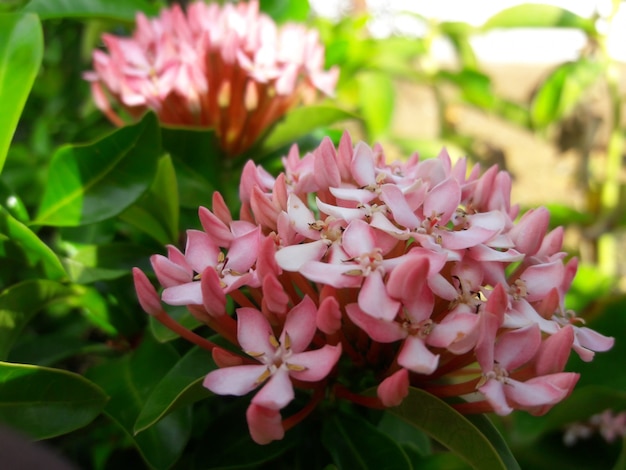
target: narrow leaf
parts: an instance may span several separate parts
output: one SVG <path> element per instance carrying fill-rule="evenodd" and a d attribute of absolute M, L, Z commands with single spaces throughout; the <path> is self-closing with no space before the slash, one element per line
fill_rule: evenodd
<path fill-rule="evenodd" d="M 40 22 L 35 14 L 8 13 L 0 15 L 0 102 L 2 111 L 0 113 L 0 171 L 2 171 L 9 147 L 19 119 L 39 69 L 43 54 L 43 36 Z"/>
<path fill-rule="evenodd" d="M 409 394 L 399 406 L 387 409 L 392 413 L 425 432 L 447 448 L 461 457 L 475 469 L 486 470 L 510 470 L 518 468 L 514 458 L 495 429 L 489 428 L 488 424 L 480 422 L 480 428 L 488 427 L 488 436 L 471 421 L 440 399 L 420 389 L 410 387 Z M 494 439 L 495 443 L 490 440 Z"/>
<path fill-rule="evenodd" d="M 0 421 L 36 439 L 43 439 L 61 435 L 80 428 L 88 424 L 101 412 L 107 400 L 106 394 L 98 387 L 79 375 L 62 370 L 30 365 L 16 364 L 0 362 Z"/>
<path fill-rule="evenodd" d="M 66 300 L 74 294 L 71 288 L 50 280 L 28 280 L 12 286 L 0 293 L 0 360 L 5 360 L 15 341 L 29 321 L 41 310 L 52 303 Z"/>
<path fill-rule="evenodd" d="M 122 128 L 95 143 L 87 145 L 71 145 L 60 148 L 53 157 L 43 198 L 35 224 L 39 225 L 70 226 L 82 225 L 104 220 L 118 214 L 135 202 L 150 186 L 156 172 L 158 158 L 160 154 L 160 140 L 156 117 L 149 113 L 138 124 Z"/>
<path fill-rule="evenodd" d="M 23 250 L 31 265 L 32 266 L 39 264 L 46 278 L 53 280 L 62 280 L 68 277 L 64 268 L 56 254 L 33 232 L 25 225 L 10 215 L 8 211 L 0 206 L 0 233 L 20 246 Z"/>
<path fill-rule="evenodd" d="M 160 2 L 150 2 L 146 0 L 32 0 L 23 10 L 37 14 L 43 19 L 51 19 L 72 17 L 75 18 L 88 18 L 107 19 L 133 22 L 138 11 L 142 11 L 148 15 L 154 15 L 158 13 Z"/>
<path fill-rule="evenodd" d="M 212 395 L 202 384 L 204 378 L 209 372 L 217 367 L 213 361 L 209 351 L 196 347 L 191 350 L 167 373 L 150 394 L 138 417 L 134 427 L 135 433 L 139 433 L 153 425 L 171 412 Z"/>

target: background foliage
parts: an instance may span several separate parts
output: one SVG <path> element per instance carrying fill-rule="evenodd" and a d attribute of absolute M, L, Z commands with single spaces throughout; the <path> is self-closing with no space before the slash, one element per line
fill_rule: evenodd
<path fill-rule="evenodd" d="M 625 468 L 626 456 L 622 442 L 608 444 L 597 437 L 568 448 L 561 442 L 565 426 L 607 409 L 626 411 L 626 369 L 621 367 L 626 329 L 622 255 L 619 249 L 626 224 L 622 162 L 624 152 L 623 99 L 619 64 L 607 53 L 606 38 L 597 21 L 548 5 L 526 4 L 497 13 L 480 27 L 416 17 L 427 25 L 425 36 L 374 38 L 369 34 L 367 11 L 357 11 L 337 22 L 312 17 L 306 2 L 262 1 L 262 8 L 278 21 L 303 20 L 318 28 L 327 48 L 327 64 L 342 66 L 336 99 L 293 111 L 233 166 L 216 172 L 201 169 L 221 165 L 211 131 L 161 128 L 150 113 L 136 124 L 115 130 L 94 107 L 81 74 L 90 67 L 90 52 L 100 45 L 100 32 L 128 33 L 138 10 L 154 15 L 165 3 L 147 0 L 34 0 L 0 4 L 0 247 L 0 420 L 34 439 L 45 439 L 82 468 L 322 468 L 328 464 L 341 468 L 515 468 L 516 460 L 524 468 Z M 232 202 L 237 198 L 232 186 L 245 159 L 251 157 L 272 167 L 293 141 L 304 151 L 316 145 L 324 134 L 337 140 L 345 124 L 368 142 L 381 141 L 405 156 L 418 149 L 424 158 L 435 155 L 444 144 L 452 154 L 466 154 L 487 162 L 489 145 L 459 130 L 449 112 L 455 105 L 470 108 L 527 131 L 577 155 L 579 167 L 577 189 L 585 195 L 585 206 L 550 204 L 553 225 L 564 224 L 575 241 L 567 248 L 584 261 L 567 301 L 593 328 L 617 339 L 615 348 L 587 365 L 574 358 L 568 368 L 583 374 L 574 394 L 542 419 L 518 413 L 506 418 L 463 417 L 439 400 L 415 389 L 402 408 L 388 413 L 368 412 L 334 404 L 288 433 L 285 440 L 261 447 L 253 444 L 244 428 L 242 403 L 213 395 L 201 386 L 202 377 L 215 366 L 208 353 L 190 346 L 146 317 L 136 301 L 129 268 L 148 268 L 148 256 L 181 241 L 181 232 L 196 225 L 197 205 L 209 205 L 212 192 L 221 189 Z M 500 28 L 572 28 L 584 32 L 589 43 L 576 60 L 556 65 L 538 84 L 531 99 L 517 102 L 499 95 L 472 48 L 471 38 Z M 395 133 L 393 125 L 400 82 L 428 87 L 438 107 L 436 139 L 408 139 Z M 457 53 L 454 65 L 445 67 L 433 60 L 433 39 L 446 39 Z M 602 129 L 590 110 L 590 88 L 598 89 L 609 105 Z M 171 312 L 183 325 L 197 327 L 189 313 Z M 621 4 L 616 0 L 606 21 L 610 22 Z M 309 439 L 303 448 L 301 436 L 319 436 L 321 440 Z"/>

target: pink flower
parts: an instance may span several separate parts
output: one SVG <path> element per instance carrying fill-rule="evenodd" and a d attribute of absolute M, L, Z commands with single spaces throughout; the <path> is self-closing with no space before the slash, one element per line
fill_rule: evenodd
<path fill-rule="evenodd" d="M 237 155 L 249 148 L 266 129 L 300 101 L 311 101 L 318 92 L 332 96 L 338 76 L 338 69 L 324 70 L 324 47 L 320 44 L 317 32 L 295 24 L 289 24 L 279 27 L 266 15 L 259 12 L 258 0 L 219 6 L 198 1 L 190 4 L 185 12 L 177 5 L 164 9 L 158 17 L 148 19 L 141 13 L 137 14 L 136 29 L 129 39 L 106 34 L 102 37 L 108 52 L 98 50 L 93 53 L 93 70 L 84 75 L 90 81 L 96 105 L 118 126 L 125 122 L 113 108 L 112 103 L 116 103 L 134 119 L 149 109 L 154 110 L 163 124 L 208 127 L 215 129 L 220 145 L 228 154 Z"/>
<path fill-rule="evenodd" d="M 244 352 L 260 363 L 259 365 L 243 365 L 224 368 L 210 372 L 204 380 L 205 387 L 218 394 L 244 395 L 261 385 L 265 384 L 252 400 L 253 404 L 265 408 L 277 410 L 284 408 L 294 397 L 294 393 L 291 379 L 308 382 L 317 382 L 323 380 L 337 363 L 341 350 L 341 346 L 324 345 L 321 349 L 307 350 L 315 332 L 316 307 L 310 298 L 306 297 L 288 313 L 280 338 L 276 338 L 267 319 L 257 310 L 250 308 L 241 308 L 237 310 L 238 322 L 238 340 Z"/>

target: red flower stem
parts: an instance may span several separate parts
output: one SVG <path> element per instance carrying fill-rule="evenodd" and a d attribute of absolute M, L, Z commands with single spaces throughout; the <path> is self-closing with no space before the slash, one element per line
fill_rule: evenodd
<path fill-rule="evenodd" d="M 384 409 L 386 408 L 382 403 L 378 397 L 374 396 L 370 397 L 357 394 L 338 384 L 334 388 L 334 393 L 336 397 L 348 400 L 356 404 L 366 407 L 374 409 Z"/>
<path fill-rule="evenodd" d="M 481 378 L 480 377 L 466 382 L 437 386 L 423 387 L 424 390 L 436 396 L 441 397 L 445 397 L 458 396 L 474 392 Z"/>
<path fill-rule="evenodd" d="M 257 309 L 257 305 L 256 305 L 249 299 L 239 290 L 234 290 L 228 293 L 233 300 L 235 302 L 241 307 L 248 307 L 252 308 Z"/>
<path fill-rule="evenodd" d="M 164 311 L 163 311 L 154 316 L 159 322 L 175 333 L 193 343 L 211 352 L 217 345 L 210 341 L 185 328 L 174 320 Z"/>
<path fill-rule="evenodd" d="M 325 383 L 322 383 L 321 386 L 316 387 L 310 401 L 306 405 L 306 406 L 299 411 L 293 415 L 283 420 L 282 424 L 285 431 L 290 429 L 300 422 L 305 418 L 314 410 L 317 405 L 324 397 Z"/>
<path fill-rule="evenodd" d="M 462 414 L 475 414 L 480 413 L 480 414 L 493 412 L 493 408 L 489 402 L 485 401 L 480 401 L 478 402 L 470 402 L 451 404 L 452 407 L 457 411 Z"/>

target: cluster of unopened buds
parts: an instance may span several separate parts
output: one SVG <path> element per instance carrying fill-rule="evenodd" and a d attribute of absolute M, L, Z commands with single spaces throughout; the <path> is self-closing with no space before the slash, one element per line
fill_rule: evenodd
<path fill-rule="evenodd" d="M 108 52 L 97 50 L 93 53 L 93 71 L 85 73 L 85 78 L 90 81 L 96 104 L 115 125 L 124 125 L 124 119 L 113 109 L 112 102 L 122 107 L 133 119 L 143 115 L 146 110 L 153 110 L 163 124 L 213 128 L 221 146 L 227 154 L 238 155 L 250 147 L 266 129 L 301 101 L 311 102 L 319 92 L 332 95 L 338 78 L 339 69 L 324 70 L 324 49 L 316 31 L 294 23 L 278 27 L 270 17 L 260 12 L 258 0 L 247 3 L 207 4 L 201 1 L 191 2 L 184 12 L 178 4 L 162 11 L 159 17 L 148 18 L 140 12 L 136 19 L 136 29 L 130 38 L 104 34 L 103 40 Z"/>
<path fill-rule="evenodd" d="M 207 374 L 204 385 L 216 394 L 243 396 L 257 389 L 246 414 L 252 438 L 259 444 L 282 438 L 285 431 L 304 418 L 326 397 L 349 400 L 361 405 L 382 408 L 400 405 L 412 385 L 443 398 L 456 397 L 453 406 L 462 413 L 492 412 L 505 415 L 517 408 L 540 415 L 569 395 L 580 376 L 563 370 L 572 349 L 585 361 L 612 347 L 614 341 L 584 326 L 584 321 L 564 307 L 564 297 L 577 271 L 577 261 L 562 252 L 563 229 L 548 231 L 549 213 L 544 207 L 529 211 L 518 219 L 518 207 L 510 203 L 511 177 L 494 166 L 483 173 L 460 158 L 454 165 L 445 150 L 435 159 L 420 160 L 416 154 L 405 161 L 388 163 L 381 147 L 353 143 L 345 132 L 337 148 L 326 138 L 314 151 L 301 157 L 295 145 L 283 160 L 285 170 L 275 177 L 250 161 L 243 170 L 239 191 L 242 207 L 236 221 L 219 193 L 214 194 L 212 209 L 199 208 L 202 230 L 189 230 L 184 252 L 170 245 L 166 256 L 154 255 L 150 260 L 162 290 L 159 294 L 142 271 L 134 269 L 136 290 L 143 309 L 191 341 L 211 350 L 219 368 Z M 221 348 L 172 321 L 162 304 L 187 307 L 194 316 L 242 350 L 239 355 Z M 280 411 L 295 398 L 295 390 L 309 401 L 299 411 L 283 420 Z M 363 391 L 367 381 L 377 389 L 375 397 Z"/>

